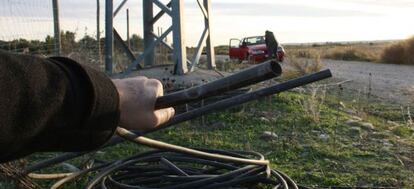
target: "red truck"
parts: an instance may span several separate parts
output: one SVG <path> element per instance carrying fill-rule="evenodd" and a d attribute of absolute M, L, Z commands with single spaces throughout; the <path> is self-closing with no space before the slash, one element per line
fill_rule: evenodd
<path fill-rule="evenodd" d="M 255 62 L 260 62 L 265 61 L 268 57 L 268 50 L 265 41 L 265 37 L 263 36 L 254 36 L 252 37 L 248 37 L 241 39 L 243 40 L 235 39 L 230 39 L 229 46 L 229 53 L 230 59 L 237 59 L 240 63 L 245 60 L 247 60 Z M 285 54 L 285 52 L 282 46 L 279 46 L 278 49 L 277 54 L 278 58 L 277 56 L 278 61 L 283 62 Z"/>

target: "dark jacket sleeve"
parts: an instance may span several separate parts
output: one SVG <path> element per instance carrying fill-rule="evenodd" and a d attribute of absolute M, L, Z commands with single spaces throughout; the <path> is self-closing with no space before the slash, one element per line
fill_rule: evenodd
<path fill-rule="evenodd" d="M 117 91 L 111 80 L 102 73 L 81 65 L 70 59 L 61 57 L 45 58 L 7 53 L 0 51 L 0 162 L 12 160 L 34 152 L 45 151 L 86 151 L 95 149 L 103 144 L 112 136 L 119 121 L 119 100 Z"/>

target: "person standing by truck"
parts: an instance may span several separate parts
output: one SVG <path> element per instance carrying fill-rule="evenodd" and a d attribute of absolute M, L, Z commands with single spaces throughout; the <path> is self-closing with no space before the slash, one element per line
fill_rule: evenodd
<path fill-rule="evenodd" d="M 274 35 L 273 32 L 267 30 L 265 33 L 265 42 L 267 47 L 268 59 L 277 59 L 278 57 L 277 53 L 279 44 Z"/>

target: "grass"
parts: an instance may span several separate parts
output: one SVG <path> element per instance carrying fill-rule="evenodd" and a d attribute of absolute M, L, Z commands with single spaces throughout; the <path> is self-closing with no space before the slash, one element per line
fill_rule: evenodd
<path fill-rule="evenodd" d="M 253 150 L 263 153 L 270 162 L 272 167 L 282 170 L 299 183 L 310 186 L 391 186 L 409 188 L 414 187 L 414 145 L 413 130 L 405 124 L 399 109 L 390 109 L 388 105 L 381 104 L 368 99 L 355 96 L 353 92 L 333 89 L 326 92 L 326 96 L 323 103 L 318 102 L 319 116 L 318 121 L 308 112 L 307 107 L 302 104 L 311 98 L 311 94 L 300 92 L 288 92 L 273 96 L 267 99 L 256 101 L 245 105 L 241 108 L 205 116 L 206 124 L 201 124 L 199 119 L 184 123 L 178 126 L 149 135 L 151 138 L 189 147 L 236 150 Z M 113 160 L 130 156 L 149 149 L 130 143 L 124 143 L 107 149 L 95 156 L 99 159 Z M 344 123 L 357 114 L 350 114 L 348 109 L 359 110 L 365 110 L 363 120 L 375 124 L 375 131 L 367 130 L 363 128 L 356 130 Z M 266 140 L 261 137 L 264 131 L 275 132 L 279 137 L 275 140 Z M 65 189 L 80 188 L 86 181 L 81 180 L 64 187 Z M 46 157 L 54 154 L 37 154 L 30 157 L 31 160 Z M 387 124 L 388 119 L 399 123 L 398 127 Z M 39 182 L 43 187 L 50 186 L 50 182 Z M 74 160 L 73 164 L 78 165 L 81 160 Z M 346 108 L 340 106 L 339 102 L 346 104 Z M 63 168 L 56 167 L 52 171 L 61 170 Z"/>
<path fill-rule="evenodd" d="M 274 96 L 270 99 L 251 103 L 245 106 L 243 111 L 238 113 L 228 112 L 214 114 L 207 117 L 208 122 L 207 126 L 198 126 L 197 122 L 187 123 L 179 127 L 153 135 L 152 137 L 180 145 L 195 147 L 205 147 L 221 149 L 254 150 L 263 153 L 272 162 L 272 166 L 286 172 L 301 184 L 325 186 L 339 185 L 344 186 L 359 186 L 363 185 L 382 186 L 413 187 L 413 183 L 409 180 L 414 176 L 413 169 L 402 166 L 394 156 L 404 150 L 412 150 L 413 140 L 412 135 L 404 135 L 406 139 L 410 141 L 410 146 L 400 145 L 394 135 L 387 136 L 387 140 L 400 146 L 394 149 L 385 149 L 382 145 L 383 136 L 376 137 L 372 132 L 363 130 L 359 135 L 354 135 L 349 126 L 343 123 L 351 116 L 338 108 L 334 99 L 327 99 L 327 103 L 321 105 L 320 121 L 315 122 L 312 115 L 309 115 L 299 101 L 304 101 L 310 97 L 306 94 L 291 92 Z M 380 124 L 385 118 L 369 115 L 367 119 L 375 121 L 379 133 L 387 133 L 388 126 Z M 278 140 L 267 141 L 260 138 L 264 131 L 273 131 L 279 136 Z M 222 122 L 225 127 L 214 128 L 215 122 Z M 321 139 L 322 133 L 330 137 L 327 139 Z M 263 121 L 262 117 L 268 118 L 269 122 Z"/>
<path fill-rule="evenodd" d="M 288 56 L 302 58 L 314 58 L 318 57 L 325 59 L 341 60 L 350 61 L 361 61 L 378 62 L 381 60 L 381 56 L 384 50 L 389 44 L 387 41 L 382 43 L 347 43 L 349 44 L 335 43 L 318 44 L 308 45 L 295 45 L 285 46 L 286 51 Z"/>

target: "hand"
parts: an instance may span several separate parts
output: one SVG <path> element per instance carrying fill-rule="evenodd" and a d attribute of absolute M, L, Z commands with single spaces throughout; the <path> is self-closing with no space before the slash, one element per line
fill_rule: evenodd
<path fill-rule="evenodd" d="M 120 126 L 126 129 L 133 130 L 144 131 L 149 130 L 166 122 L 174 116 L 175 112 L 173 108 L 168 108 L 157 110 L 154 109 L 155 103 L 158 96 L 163 96 L 163 87 L 160 81 L 155 79 L 149 79 L 145 77 L 133 77 L 135 78 L 120 79 L 112 80 L 118 91 L 120 99 Z"/>

